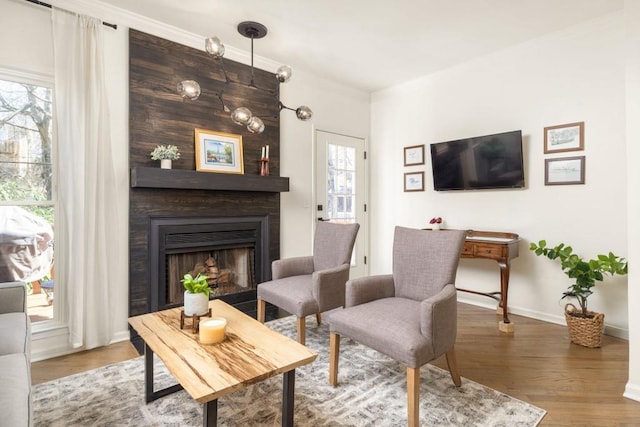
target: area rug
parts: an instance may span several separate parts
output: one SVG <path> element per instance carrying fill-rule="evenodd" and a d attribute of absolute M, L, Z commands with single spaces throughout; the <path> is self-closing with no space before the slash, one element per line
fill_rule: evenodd
<path fill-rule="evenodd" d="M 406 403 L 406 374 L 402 365 L 383 355 L 343 337 L 341 341 L 339 372 L 339 386 L 334 388 L 328 384 L 329 329 L 325 323 L 319 327 L 308 321 L 307 345 L 319 354 L 315 362 L 296 369 L 294 422 L 296 426 L 330 427 L 347 426 L 402 426 L 407 424 Z M 134 359 L 34 386 L 34 417 L 36 427 L 99 426 L 202 426 L 202 405 L 196 402 L 184 391 L 172 394 L 148 404 L 144 402 L 144 366 L 143 357 Z M 459 389 L 454 386 L 448 371 L 427 364 L 421 368 L 420 401 L 420 420 L 422 426 L 536 426 L 545 414 L 544 410 L 464 378 Z M 218 399 L 218 426 L 280 426 L 281 419 L 282 376 L 278 376 Z M 296 329 L 294 316 L 266 323 L 273 329 L 295 339 Z M 156 357 L 156 390 L 175 383 L 161 361 Z"/>

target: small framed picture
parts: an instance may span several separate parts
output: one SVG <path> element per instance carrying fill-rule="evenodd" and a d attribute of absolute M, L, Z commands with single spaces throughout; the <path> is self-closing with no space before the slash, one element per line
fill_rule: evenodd
<path fill-rule="evenodd" d="M 409 173 L 404 173 L 404 192 L 424 191 L 424 172 L 413 172 Z"/>
<path fill-rule="evenodd" d="M 415 146 L 404 147 L 404 166 L 408 166 L 421 165 L 425 164 L 425 149 L 424 145 L 419 145 Z"/>
<path fill-rule="evenodd" d="M 584 149 L 584 122 L 579 122 L 575 123 L 572 123 L 547 127 L 544 128 L 544 154 L 573 151 L 579 151 Z"/>
<path fill-rule="evenodd" d="M 575 157 L 555 158 L 545 159 L 545 185 L 562 185 L 585 184 L 585 156 L 577 156 Z"/>
<path fill-rule="evenodd" d="M 242 136 L 233 134 L 212 131 L 200 129 L 195 129 L 195 147 L 196 171 L 240 174 L 244 174 L 243 155 Z"/>

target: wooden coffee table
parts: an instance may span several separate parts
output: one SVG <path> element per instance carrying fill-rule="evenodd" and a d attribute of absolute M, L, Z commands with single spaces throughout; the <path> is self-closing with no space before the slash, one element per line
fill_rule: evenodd
<path fill-rule="evenodd" d="M 180 329 L 180 307 L 129 318 L 129 323 L 145 341 L 145 378 L 146 398 L 148 402 L 185 388 L 193 399 L 203 404 L 204 413 L 203 426 L 217 426 L 217 399 L 230 393 L 279 374 L 283 374 L 282 426 L 293 426 L 295 368 L 313 362 L 317 356 L 315 352 L 293 340 L 275 331 L 220 300 L 214 300 L 209 303 L 213 317 L 224 317 L 228 321 L 225 341 L 209 345 L 199 344 L 198 335 L 193 333 L 191 327 Z M 153 358 L 155 352 L 179 384 L 154 392 Z"/>

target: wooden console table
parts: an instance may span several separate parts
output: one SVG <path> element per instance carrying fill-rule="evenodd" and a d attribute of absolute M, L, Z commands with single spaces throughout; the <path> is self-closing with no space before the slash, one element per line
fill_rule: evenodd
<path fill-rule="evenodd" d="M 465 289 L 456 288 L 461 291 L 486 296 L 495 300 L 499 303 L 498 310 L 501 310 L 502 320 L 499 324 L 500 331 L 510 333 L 514 331 L 514 328 L 508 317 L 508 295 L 510 268 L 510 261 L 519 255 L 519 235 L 514 233 L 467 230 L 466 239 L 461 254 L 461 258 L 472 258 L 493 260 L 498 263 L 500 270 L 500 291 L 492 292 L 488 293 Z"/>
<path fill-rule="evenodd" d="M 500 270 L 500 291 L 487 293 L 458 288 L 458 290 L 470 293 L 487 296 L 496 300 L 499 304 L 498 308 L 502 310 L 503 319 L 499 325 L 500 330 L 504 332 L 513 332 L 513 326 L 508 317 L 508 295 L 510 268 L 510 261 L 519 256 L 519 238 L 518 234 L 513 233 L 467 230 L 467 235 L 460 258 L 474 258 L 494 260 L 498 263 Z"/>

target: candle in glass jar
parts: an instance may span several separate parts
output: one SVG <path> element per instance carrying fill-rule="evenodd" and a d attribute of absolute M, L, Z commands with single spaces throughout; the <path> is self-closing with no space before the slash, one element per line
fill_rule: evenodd
<path fill-rule="evenodd" d="M 224 340 L 225 336 L 225 332 L 227 323 L 226 319 L 222 318 L 211 318 L 213 319 L 204 320 L 200 322 L 199 327 L 199 338 L 201 344 L 211 344 L 218 343 Z"/>

